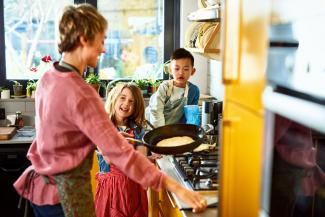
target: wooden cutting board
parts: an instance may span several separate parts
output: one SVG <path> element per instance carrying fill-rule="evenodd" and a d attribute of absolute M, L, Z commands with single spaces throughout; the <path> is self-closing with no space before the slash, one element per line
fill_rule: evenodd
<path fill-rule="evenodd" d="M 16 132 L 16 128 L 14 127 L 0 127 L 0 140 L 8 140 L 12 138 L 15 134 Z"/>

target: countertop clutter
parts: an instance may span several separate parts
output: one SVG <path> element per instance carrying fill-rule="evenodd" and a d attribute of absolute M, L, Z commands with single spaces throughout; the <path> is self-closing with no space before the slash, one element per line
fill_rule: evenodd
<path fill-rule="evenodd" d="M 15 127 L 0 127 L 0 130 L 3 129 L 4 135 L 0 134 L 2 137 L 7 139 L 2 139 L 0 140 L 0 144 L 31 144 L 35 137 L 35 130 L 33 127 L 29 126 L 26 126 L 22 128 L 17 130 L 16 129 Z M 8 136 L 9 134 L 10 132 L 10 136 Z"/>
<path fill-rule="evenodd" d="M 169 199 L 173 205 L 174 206 L 178 208 L 181 214 L 185 217 L 195 216 L 199 217 L 204 217 L 217 216 L 218 210 L 217 212 L 218 201 L 217 190 L 207 190 L 201 189 L 199 192 L 207 199 L 208 203 L 208 208 L 204 212 L 197 214 L 193 214 L 190 208 L 185 204 L 181 201 L 172 193 L 167 192 Z M 157 160 L 157 164 L 159 168 L 167 174 L 172 177 L 178 182 L 187 188 L 193 190 L 193 185 L 192 187 L 189 181 L 181 177 L 176 168 L 174 162 L 173 156 L 167 155 L 166 155 L 162 158 Z"/>
<path fill-rule="evenodd" d="M 16 128 L 14 127 L 0 127 L 0 140 L 8 140 L 12 138 L 15 134 L 16 132 Z"/>

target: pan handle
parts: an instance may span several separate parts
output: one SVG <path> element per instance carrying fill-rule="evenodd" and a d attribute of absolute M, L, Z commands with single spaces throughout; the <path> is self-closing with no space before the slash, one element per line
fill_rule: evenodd
<path fill-rule="evenodd" d="M 141 140 L 129 137 L 125 137 L 125 139 L 132 142 L 143 143 L 143 141 Z"/>
<path fill-rule="evenodd" d="M 153 123 L 150 123 L 147 119 L 146 122 L 152 129 L 156 129 L 155 128 L 152 124 Z"/>
<path fill-rule="evenodd" d="M 199 138 L 203 139 L 206 135 L 207 133 L 211 132 L 214 128 L 215 127 L 211 124 L 207 124 L 199 128 L 199 130 L 198 134 Z"/>
<path fill-rule="evenodd" d="M 126 140 L 137 143 L 137 145 L 142 145 L 147 147 L 150 148 L 150 146 L 148 144 L 141 140 L 129 137 L 125 137 Z"/>
<path fill-rule="evenodd" d="M 202 127 L 205 132 L 206 133 L 210 133 L 213 129 L 214 131 L 214 126 L 211 124 L 207 124 L 203 126 Z"/>

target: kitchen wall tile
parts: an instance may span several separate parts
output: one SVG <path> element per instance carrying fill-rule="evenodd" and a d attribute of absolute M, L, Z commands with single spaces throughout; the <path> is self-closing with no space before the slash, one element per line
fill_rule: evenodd
<path fill-rule="evenodd" d="M 35 112 L 35 102 L 26 102 L 26 112 Z"/>
<path fill-rule="evenodd" d="M 6 102 L 4 103 L 4 107 L 6 111 L 6 113 L 14 112 L 19 111 L 20 111 L 24 112 L 26 108 L 26 103 L 23 101 L 19 101 L 17 102 Z"/>
<path fill-rule="evenodd" d="M 27 112 L 23 114 L 24 125 L 27 126 L 34 126 L 35 124 L 35 114 L 33 113 L 29 113 Z"/>
<path fill-rule="evenodd" d="M 16 110 L 17 111 L 21 111 L 23 116 L 25 126 L 31 126 L 35 125 L 35 104 L 34 99 L 26 98 L 24 99 L 12 99 L 0 100 L 0 106 L 1 108 L 5 108 L 6 116 L 11 115 L 15 115 Z M 0 125 L 3 126 L 9 124 L 9 120 L 7 120 L 0 122 Z"/>

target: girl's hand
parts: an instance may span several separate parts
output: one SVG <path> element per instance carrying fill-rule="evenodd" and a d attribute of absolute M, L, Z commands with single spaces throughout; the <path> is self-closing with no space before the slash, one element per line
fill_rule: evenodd
<path fill-rule="evenodd" d="M 161 154 L 153 153 L 151 154 L 153 155 L 148 156 L 148 159 L 152 162 L 154 163 L 156 160 L 162 158 L 162 155 Z"/>
<path fill-rule="evenodd" d="M 121 131 L 119 133 L 126 138 L 134 138 L 134 134 L 131 134 Z M 133 141 L 128 140 L 128 141 L 131 145 L 135 145 L 136 143 L 137 142 Z"/>
<path fill-rule="evenodd" d="M 127 138 L 134 138 L 134 134 L 130 134 L 122 131 L 118 132 L 123 136 Z"/>
<path fill-rule="evenodd" d="M 176 196 L 184 202 L 192 207 L 192 212 L 196 213 L 204 211 L 207 207 L 207 202 L 205 198 L 197 192 L 191 191 L 185 188 L 174 180 L 168 176 L 166 176 L 165 183 L 165 185 L 166 189 L 176 194 Z"/>

